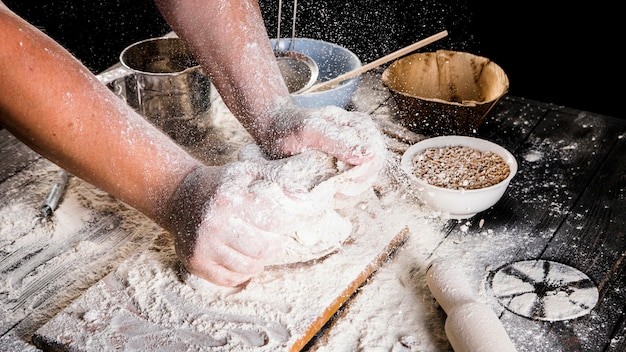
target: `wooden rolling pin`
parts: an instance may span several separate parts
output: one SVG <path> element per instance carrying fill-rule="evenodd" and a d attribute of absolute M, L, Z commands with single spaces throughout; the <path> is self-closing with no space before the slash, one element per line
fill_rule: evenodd
<path fill-rule="evenodd" d="M 478 301 L 475 293 L 470 286 L 466 279 L 466 275 L 458 268 L 441 259 L 437 259 L 432 262 L 427 270 L 426 277 L 427 284 L 434 297 L 447 314 L 445 325 L 445 331 L 449 341 L 455 352 L 515 352 L 516 350 L 506 331 L 493 310 L 487 305 Z"/>

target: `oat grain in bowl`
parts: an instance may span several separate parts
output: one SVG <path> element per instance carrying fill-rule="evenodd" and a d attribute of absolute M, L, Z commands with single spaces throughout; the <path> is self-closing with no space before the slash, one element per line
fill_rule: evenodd
<path fill-rule="evenodd" d="M 416 154 L 412 160 L 415 176 L 434 186 L 452 189 L 478 189 L 488 187 L 499 183 L 509 177 L 510 169 L 504 159 L 496 153 L 489 151 L 485 152 L 465 146 L 448 146 L 426 149 Z"/>
<path fill-rule="evenodd" d="M 407 191 L 416 195 L 418 199 L 434 210 L 447 214 L 452 218 L 459 219 L 469 218 L 495 205 L 504 194 L 510 182 L 517 172 L 518 166 L 514 156 L 507 150 L 498 144 L 482 139 L 468 136 L 449 135 L 424 139 L 414 144 L 407 149 L 401 159 L 401 167 L 407 175 Z"/>

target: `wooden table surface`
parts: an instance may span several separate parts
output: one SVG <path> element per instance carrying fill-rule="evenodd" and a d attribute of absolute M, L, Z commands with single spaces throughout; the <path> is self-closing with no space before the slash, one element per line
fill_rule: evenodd
<path fill-rule="evenodd" d="M 626 253 L 626 161 L 626 120 L 619 119 L 513 96 L 504 96 L 490 113 L 478 132 L 479 137 L 498 143 L 513 153 L 520 168 L 503 198 L 492 208 L 466 221 L 447 220 L 442 227 L 442 241 L 424 255 L 428 258 L 440 257 L 471 259 L 474 265 L 465 268 L 468 280 L 476 287 L 485 287 L 498 269 L 513 262 L 542 259 L 565 264 L 586 274 L 598 289 L 599 300 L 588 315 L 561 321 L 546 321 L 526 318 L 508 311 L 487 289 L 479 293 L 494 310 L 519 351 L 626 351 L 626 282 L 624 257 Z M 132 230 L 116 231 L 125 220 L 124 214 L 134 211 L 74 178 L 70 185 L 97 194 L 110 204 L 89 213 L 83 224 L 66 229 L 61 244 L 51 233 L 55 231 L 33 221 L 24 226 L 7 220 L 16 212 L 33 218 L 57 169 L 16 140 L 5 129 L 0 131 L 0 236 L 11 237 L 11 241 L 0 239 L 0 287 L 12 287 L 20 294 L 17 298 L 12 290 L 0 288 L 0 350 L 37 350 L 29 341 L 37 329 L 128 256 L 122 253 L 141 249 L 149 240 L 137 238 Z M 118 232 L 116 246 L 123 242 L 124 252 L 97 251 L 92 260 L 46 278 L 38 277 L 39 266 L 54 265 L 53 259 L 76 250 L 74 245 L 86 237 L 104 237 L 112 235 L 108 232 Z M 358 93 L 368 98 L 355 101 L 352 108 L 366 112 L 378 119 L 397 122 L 393 103 L 379 81 L 379 71 L 364 76 Z M 320 350 L 340 332 L 334 331 L 342 321 L 351 319 L 349 306 L 369 297 L 359 293 L 347 303 L 347 309 L 338 313 L 334 322 L 325 327 L 305 349 Z M 35 232 L 39 234 L 39 246 L 19 240 Z M 441 329 L 446 314 L 439 308 L 433 328 Z M 377 281 L 377 273 L 362 288 L 363 293 Z M 92 266 L 107 267 L 105 271 L 92 270 L 90 276 L 83 273 Z M 15 272 L 29 269 L 32 273 L 21 273 L 22 280 L 16 283 Z M 20 290 L 19 285 L 26 285 L 27 277 L 29 283 L 39 280 L 38 284 Z M 426 293 L 422 300 L 434 305 L 433 298 Z M 83 275 L 80 284 L 75 281 L 76 275 Z M 114 246 L 102 239 L 102 246 Z M 145 227 L 155 226 L 145 219 Z M 35 248 L 32 254 L 24 251 Z"/>

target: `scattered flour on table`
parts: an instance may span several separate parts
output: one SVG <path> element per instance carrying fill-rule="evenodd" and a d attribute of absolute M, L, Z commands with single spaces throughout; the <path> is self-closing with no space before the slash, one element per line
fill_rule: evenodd
<path fill-rule="evenodd" d="M 267 270 L 243 289 L 221 288 L 188 275 L 180 268 L 169 237 L 162 237 L 148 250 L 123 263 L 114 274 L 122 284 L 119 288 L 132 302 L 132 309 L 142 322 L 133 324 L 130 316 L 121 321 L 119 312 L 113 314 L 111 329 L 124 328 L 129 335 L 152 336 L 159 328 L 176 334 L 167 338 L 168 343 L 175 344 L 184 340 L 186 348 L 202 350 L 212 345 L 211 350 L 244 350 L 267 351 L 282 347 L 291 342 L 292 335 L 305 311 L 292 312 L 293 307 L 311 307 L 311 314 L 316 314 L 316 300 L 324 296 L 324 292 L 316 292 L 315 287 L 307 284 L 307 276 L 299 277 L 302 266 L 286 270 Z M 377 350 L 410 351 L 449 351 L 443 328 L 441 314 L 430 294 L 423 278 L 429 255 L 443 239 L 444 234 L 441 230 L 444 221 L 435 214 L 423 209 L 402 192 L 388 188 L 379 188 L 380 208 L 367 208 L 374 218 L 385 219 L 382 228 L 392 228 L 400 224 L 409 226 L 411 233 L 406 243 L 372 277 L 346 306 L 329 330 L 325 331 L 310 350 L 332 351 Z M 94 330 L 106 329 L 107 312 L 98 309 L 85 312 L 82 320 Z M 328 280 L 341 282 L 340 276 L 346 268 L 344 260 L 333 261 L 329 259 L 320 264 L 306 265 L 324 265 Z M 144 338 L 125 343 L 136 343 L 139 350 L 149 350 Z M 369 235 L 372 229 L 360 229 Z M 343 255 L 341 251 L 329 257 Z M 96 306 L 102 306 L 102 302 L 94 302 Z M 147 326 L 156 329 L 146 331 Z"/>
<path fill-rule="evenodd" d="M 121 261 L 127 258 L 137 249 L 150 243 L 158 229 L 155 225 L 133 209 L 126 206 L 100 190 L 74 177 L 70 178 L 68 187 L 57 209 L 48 221 L 41 221 L 39 209 L 42 201 L 54 181 L 58 167 L 41 158 L 16 175 L 0 184 L 0 191 L 8 201 L 0 205 L 0 336 L 11 329 L 11 333 L 27 342 L 34 331 L 114 268 Z"/>
<path fill-rule="evenodd" d="M 443 230 L 444 222 L 438 215 L 416 204 L 414 200 L 394 190 L 382 197 L 383 207 L 392 209 L 396 221 L 407 225 L 410 232 L 407 240 L 382 267 L 377 270 L 340 312 L 329 328 L 324 330 L 311 347 L 311 351 L 336 351 L 340 352 L 361 351 L 452 351 L 444 334 L 442 315 L 425 282 L 425 271 L 429 262 L 429 256 L 443 239 L 446 234 Z"/>
<path fill-rule="evenodd" d="M 305 332 L 347 288 L 349 284 L 367 268 L 397 234 L 398 224 L 391 225 L 377 221 L 376 215 L 384 215 L 385 210 L 370 201 L 376 198 L 372 191 L 370 196 L 356 206 L 351 218 L 355 222 L 357 236 L 351 244 L 345 246 L 338 252 L 313 263 L 269 269 L 252 279 L 248 285 L 240 290 L 217 287 L 201 280 L 191 283 L 180 268 L 169 236 L 161 236 L 153 245 L 121 264 L 118 268 L 52 321 L 46 336 L 57 341 L 74 341 L 78 348 L 89 349 L 93 346 L 104 346 L 108 348 L 131 348 L 148 351 L 155 346 L 170 350 L 183 343 L 187 350 L 205 350 L 212 346 L 211 350 L 269 351 L 286 349 L 294 344 Z"/>
<path fill-rule="evenodd" d="M 75 250 L 67 252 L 66 248 L 34 267 L 1 272 L 0 327 L 8 326 L 31 313 L 34 317 L 23 330 L 30 333 L 65 307 L 85 289 L 106 273 L 118 268 L 117 277 L 123 284 L 120 289 L 133 299 L 136 314 L 140 314 L 154 324 L 150 333 L 158 334 L 162 325 L 175 330 L 179 349 L 189 347 L 189 341 L 200 340 L 210 335 L 215 346 L 223 345 L 228 338 L 253 346 L 274 346 L 289 338 L 290 310 L 290 300 L 315 300 L 317 293 L 308 291 L 306 285 L 290 287 L 289 299 L 281 302 L 270 296 L 254 296 L 256 291 L 219 288 L 202 281 L 193 283 L 180 269 L 169 237 L 143 216 L 83 182 L 74 179 L 57 213 L 56 227 L 45 229 L 35 222 L 39 204 L 48 188 L 42 181 L 34 192 L 24 192 L 29 178 L 52 181 L 56 169 L 48 165 L 42 169 L 26 170 L 3 190 L 19 201 L 2 205 L 0 212 L 0 261 L 18 251 L 37 252 L 43 244 L 70 242 Z M 357 292 L 340 311 L 328 329 L 324 329 L 310 347 L 310 351 L 451 351 L 443 330 L 444 316 L 429 292 L 424 279 L 426 267 L 446 235 L 446 219 L 421 207 L 401 186 L 397 188 L 386 185 L 377 186 L 388 223 L 407 225 L 410 232 L 407 241 Z M 217 140 L 191 152 L 208 163 L 218 164 L 235 159 L 240 147 L 252 141 L 236 120 L 227 114 L 218 114 L 213 117 L 220 126 L 211 137 Z M 493 234 L 482 221 L 480 233 L 472 233 L 473 224 L 464 224 L 463 238 L 454 243 L 483 253 L 498 253 L 508 245 L 514 247 L 510 238 L 520 236 L 513 228 L 509 234 Z M 45 305 L 37 306 L 34 302 L 42 296 L 31 295 L 26 306 L 17 311 L 13 309 L 15 297 L 23 297 L 25 286 L 54 275 L 61 266 L 73 266 L 70 279 L 78 281 L 66 289 L 55 287 L 44 293 L 48 295 Z M 100 243 L 67 237 L 79 231 L 84 224 L 102 222 L 111 229 L 119 227 L 132 233 L 118 248 L 111 242 Z M 97 331 L 108 327 L 100 325 L 107 322 L 136 334 L 132 346 L 140 350 L 146 346 L 145 332 L 121 319 L 110 321 L 98 310 L 87 310 L 82 317 L 83 322 Z M 283 280 L 281 272 L 269 270 L 254 284 L 267 285 Z M 475 266 L 474 256 L 462 254 L 454 258 L 460 265 Z M 540 150 L 525 157 L 528 162 L 545 161 L 546 155 Z M 104 252 L 112 256 L 98 268 L 90 260 Z M 328 280 L 332 280 L 345 269 L 339 265 L 329 268 Z M 402 183 L 402 175 L 391 165 L 394 181 Z M 134 249 L 142 248 L 134 257 L 142 260 L 126 260 Z M 80 269 L 75 263 L 93 264 Z M 301 269 L 295 266 L 291 275 L 297 275 Z M 447 248 L 442 248 L 437 255 L 446 255 Z M 475 262 L 490 262 L 482 256 Z M 103 302 L 93 301 L 94 307 Z M 522 200 L 533 197 L 521 195 Z M 220 323 L 215 324 L 216 313 Z M 118 251 L 107 252 L 111 247 Z"/>
<path fill-rule="evenodd" d="M 382 205 L 393 225 L 406 224 L 410 230 L 409 239 L 353 298 L 330 329 L 325 331 L 309 350 L 347 351 L 364 350 L 427 351 L 446 351 L 450 349 L 443 331 L 443 319 L 423 280 L 429 255 L 445 237 L 443 226 L 446 220 L 417 204 L 412 196 L 404 194 L 404 188 L 396 189 L 383 185 L 380 190 Z M 285 329 L 289 322 L 283 320 L 290 309 L 290 300 L 309 299 L 317 294 L 306 286 L 285 288 L 283 292 L 290 298 L 281 304 L 270 297 L 254 296 L 254 290 L 221 288 L 187 274 L 179 268 L 171 245 L 167 244 L 162 248 L 142 253 L 142 259 L 123 264 L 120 268 L 121 277 L 126 279 L 125 289 L 140 313 L 155 324 L 178 330 L 183 337 L 190 329 L 211 336 L 216 346 L 231 338 L 231 342 L 269 347 L 288 339 L 289 331 Z M 250 142 L 246 139 L 239 139 L 241 126 L 228 113 L 214 116 L 226 129 L 221 138 L 233 138 L 241 146 Z M 391 176 L 401 183 L 403 177 L 393 165 L 400 160 L 389 162 Z M 270 270 L 263 274 L 264 280 L 281 280 L 279 278 L 270 279 L 275 273 Z M 95 323 L 99 320 L 96 312 L 85 314 Z M 186 307 L 204 307 L 198 312 L 184 311 Z M 340 265 L 328 270 L 340 274 L 344 268 Z M 223 318 L 222 323 L 215 325 L 215 315 Z M 236 304 L 228 304 L 229 300 L 237 300 Z M 228 133 L 228 127 L 233 127 L 232 133 Z M 190 313 L 194 319 L 188 319 Z"/>

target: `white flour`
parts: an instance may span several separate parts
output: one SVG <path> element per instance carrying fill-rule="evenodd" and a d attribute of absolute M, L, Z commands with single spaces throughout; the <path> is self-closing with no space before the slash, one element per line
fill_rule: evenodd
<path fill-rule="evenodd" d="M 14 177 L 2 183 L 1 190 L 9 202 L 0 206 L 0 318 L 0 330 L 3 334 L 13 325 L 24 319 L 14 330 L 27 341 L 34 330 L 77 297 L 88 287 L 104 276 L 122 260 L 129 257 L 134 251 L 152 241 L 156 226 L 140 214 L 92 186 L 76 178 L 70 178 L 70 183 L 60 205 L 49 222 L 39 219 L 39 207 L 54 179 L 58 168 L 45 160 L 40 160 Z"/>
<path fill-rule="evenodd" d="M 149 250 L 145 250 L 126 261 L 115 271 L 115 275 L 99 283 L 98 289 L 86 295 L 71 308 L 55 318 L 56 327 L 53 331 L 58 342 L 70 338 L 88 350 L 95 346 L 113 349 L 122 346 L 148 352 L 156 344 L 163 349 L 173 349 L 184 342 L 186 350 L 202 350 L 209 346 L 214 350 L 268 351 L 282 349 L 294 343 L 294 337 L 310 319 L 320 313 L 320 307 L 325 307 L 330 294 L 320 288 L 333 282 L 341 283 L 353 275 L 345 260 L 359 262 L 361 253 L 347 250 L 331 255 L 321 263 L 267 271 L 255 278 L 242 290 L 217 287 L 206 282 L 190 280 L 180 270 L 176 256 L 168 236 L 161 236 Z M 355 335 L 339 326 L 330 330 L 331 350 L 354 350 L 356 340 L 365 349 L 393 346 L 397 348 L 413 345 L 433 350 L 445 344 L 445 338 L 438 331 L 442 331 L 436 318 L 436 306 L 428 298 L 428 290 L 420 279 L 421 263 L 415 260 L 414 246 L 405 246 L 396 255 L 356 297 L 372 289 L 376 295 L 375 304 L 370 301 L 363 307 L 356 299 L 346 310 L 348 314 L 339 319 L 336 324 L 348 324 L 355 319 L 364 319 Z M 432 237 L 409 239 L 413 244 L 421 244 L 425 247 L 417 251 L 425 255 L 441 238 L 441 232 L 432 230 L 439 220 L 428 218 L 428 213 L 419 213 L 419 207 L 411 206 L 405 208 L 407 212 L 397 212 L 387 206 L 405 203 L 397 194 L 388 193 L 380 209 L 363 202 L 358 208 L 374 218 L 385 220 L 381 228 L 362 228 L 357 232 L 377 247 L 377 233 L 382 230 L 388 231 L 401 224 L 408 214 L 414 215 L 411 225 L 421 227 L 423 235 Z M 396 270 L 390 276 L 383 274 L 386 267 Z M 322 277 L 321 286 L 314 284 Z M 389 284 L 392 290 L 384 289 Z"/>
<path fill-rule="evenodd" d="M 36 329 L 75 299 L 87 287 L 91 286 L 139 248 L 145 248 L 147 242 L 163 250 L 139 252 L 158 257 L 144 258 L 140 261 L 128 261 L 123 264 L 132 266 L 123 288 L 133 297 L 136 306 L 153 321 L 183 330 L 189 322 L 181 321 L 184 312 L 177 310 L 184 305 L 179 302 L 201 302 L 213 299 L 215 294 L 223 294 L 228 298 L 230 293 L 219 289 L 201 294 L 191 286 L 182 282 L 169 238 L 141 214 L 127 207 L 106 194 L 76 178 L 72 178 L 65 196 L 55 214 L 54 223 L 41 227 L 35 222 L 39 206 L 57 169 L 46 161 L 42 161 L 4 184 L 15 196 L 7 195 L 14 200 L 10 205 L 4 204 L 0 210 L 3 225 L 0 229 L 0 259 L 16 252 L 35 252 L 42 246 L 56 248 L 50 258 L 37 260 L 34 267 L 28 259 L 19 259 L 23 269 L 7 271 L 0 278 L 5 283 L 0 308 L 3 313 L 2 326 L 10 326 L 31 314 L 33 318 L 25 319 L 19 327 L 21 337 L 25 342 Z M 221 128 L 208 136 L 214 141 L 192 152 L 201 159 L 218 164 L 233 159 L 241 146 L 252 141 L 235 119 L 224 113 L 213 113 L 214 120 Z M 102 222 L 110 231 L 121 227 L 120 237 L 109 241 L 95 242 L 84 238 L 91 234 L 81 232 L 81 228 L 96 221 Z M 256 317 L 253 323 L 272 321 L 275 315 L 276 304 L 266 305 L 242 305 L 246 311 L 228 312 L 228 306 L 222 308 L 224 312 Z M 407 287 L 407 292 L 402 291 L 385 293 L 387 302 L 396 302 L 404 307 L 410 291 L 409 302 L 415 297 L 415 283 L 422 291 L 426 287 L 412 281 L 412 272 L 405 272 L 402 279 Z M 315 300 L 316 295 L 302 287 L 292 287 L 284 306 L 277 311 L 284 316 L 282 309 L 289 309 L 289 301 Z M 43 305 L 36 303 L 42 296 L 37 293 L 26 296 L 22 289 L 30 282 L 40 282 L 51 279 L 48 289 L 40 289 L 46 298 Z M 272 339 L 280 341 L 288 335 L 282 324 L 271 325 L 262 330 Z M 220 338 L 220 330 L 199 318 L 193 321 L 201 331 L 214 330 L 216 341 Z M 28 297 L 27 305 L 18 313 L 12 309 L 14 297 Z M 424 231 L 431 220 L 423 218 L 424 214 L 418 212 L 408 216 L 417 222 Z M 393 212 L 393 226 L 402 227 L 407 214 L 403 212 Z M 250 326 L 251 322 L 225 321 L 231 331 Z M 170 292 L 175 292 L 174 302 L 168 300 L 173 296 L 154 295 L 155 289 L 165 287 Z M 85 313 L 84 320 L 94 324 L 101 319 L 95 311 Z M 345 269 L 340 266 L 328 268 L 328 278 L 335 277 Z M 254 345 L 259 334 L 243 334 L 239 337 Z M 441 240 L 442 234 L 433 230 L 431 247 Z M 357 306 L 350 311 L 366 314 L 372 309 Z M 255 297 L 253 301 L 271 301 L 274 297 Z M 382 333 L 372 320 L 372 329 L 362 330 Z M 36 180 L 29 189 L 19 187 L 23 184 L 28 184 L 31 180 Z M 66 268 L 65 275 L 56 276 L 60 267 Z M 271 279 L 273 274 L 269 271 L 266 280 L 282 280 L 278 277 Z M 413 335 L 408 335 L 402 340 L 409 344 Z M 391 197 L 387 206 L 395 205 L 396 201 Z M 430 331 L 428 327 L 416 327 L 417 330 Z M 293 275 L 297 275 L 300 269 L 293 267 Z M 219 112 L 220 100 L 214 107 Z M 113 324 L 124 324 L 115 320 Z M 397 257 L 389 265 L 398 261 Z M 64 288 L 67 282 L 73 283 Z M 136 340 L 138 344 L 146 341 Z"/>
<path fill-rule="evenodd" d="M 429 210 L 422 207 L 409 195 L 403 195 L 403 188 L 388 187 L 383 198 L 383 207 L 393 209 L 393 216 L 391 221 L 406 224 L 410 231 L 407 241 L 398 250 L 389 261 L 384 264 L 356 294 L 339 316 L 311 347 L 311 351 L 446 351 L 450 350 L 443 328 L 443 321 L 424 279 L 430 255 L 444 238 L 445 234 L 443 227 L 445 220 Z M 394 171 L 392 175 L 403 177 Z"/>
<path fill-rule="evenodd" d="M 21 339 L 26 342 L 36 329 L 76 299 L 81 292 L 109 272 L 119 268 L 118 283 L 99 281 L 133 298 L 134 314 L 115 311 L 116 297 L 94 297 L 93 306 L 111 302 L 111 316 L 104 316 L 101 311 L 87 309 L 79 319 L 96 333 L 106 328 L 123 328 L 136 337 L 127 347 L 139 350 L 149 348 L 151 341 L 146 337 L 163 335 L 162 326 L 175 330 L 175 334 L 168 335 L 172 345 L 157 347 L 186 350 L 190 341 L 204 341 L 209 332 L 215 345 L 222 344 L 226 334 L 251 346 L 271 346 L 289 338 L 290 308 L 296 302 L 315 303 L 320 294 L 303 285 L 281 290 L 284 300 L 269 296 L 255 296 L 255 290 L 238 292 L 216 287 L 203 281 L 185 280 L 185 274 L 180 272 L 168 237 L 142 215 L 112 199 L 102 192 L 74 178 L 57 213 L 56 227 L 41 227 L 35 221 L 39 205 L 57 169 L 42 162 L 3 183 L 1 191 L 14 202 L 0 205 L 0 280 L 0 326 L 4 331 L 21 319 L 27 317 L 17 328 Z M 450 256 L 467 271 L 473 283 L 479 297 L 488 297 L 482 278 L 496 266 L 511 260 L 499 254 L 520 251 L 519 242 L 533 240 L 522 222 L 514 228 L 500 228 L 496 234 L 490 227 L 490 219 L 478 216 L 476 221 L 459 224 L 459 231 L 442 243 L 447 234 L 447 221 L 420 206 L 403 189 L 382 183 L 377 188 L 381 194 L 382 209 L 369 209 L 376 216 L 384 216 L 386 222 L 395 226 L 408 226 L 410 232 L 407 241 L 357 292 L 308 348 L 313 351 L 451 351 L 443 330 L 444 316 L 427 288 L 424 278 L 426 268 L 435 249 L 438 257 Z M 219 164 L 234 158 L 239 147 L 252 141 L 232 116 L 218 113 L 212 117 L 220 127 L 208 135 L 215 140 L 194 151 L 195 155 L 209 163 Z M 73 236 L 88 222 L 99 222 L 111 228 L 121 227 L 128 236 L 114 241 L 96 242 Z M 33 256 L 39 266 L 28 265 L 29 260 L 16 260 L 15 269 L 6 258 L 15 252 L 32 253 L 52 244 L 68 244 L 46 260 Z M 539 141 L 536 149 L 524 154 L 525 168 L 540 167 L 558 159 L 543 142 Z M 302 267 L 295 266 L 289 271 L 266 271 L 253 285 L 275 285 L 307 273 Z M 520 191 L 511 196 L 523 203 L 538 202 L 551 205 L 553 213 L 561 213 L 562 204 L 539 192 L 529 194 Z M 547 334 L 540 328 L 524 330 L 510 324 L 505 326 L 511 336 L 522 339 L 542 340 Z M 23 297 L 27 285 L 45 281 L 51 284 L 28 287 L 40 288 L 18 310 L 13 309 L 16 297 Z M 330 282 L 341 277 L 345 268 L 337 262 L 336 266 L 329 265 L 326 276 Z M 131 325 L 139 313 L 154 323 L 146 333 L 144 325 Z M 69 277 L 46 281 L 60 267 L 67 267 Z M 403 181 L 393 160 L 386 176 Z M 207 312 L 223 314 L 222 326 L 215 325 Z M 559 157 L 566 157 L 576 145 L 563 145 Z M 561 180 L 554 180 L 538 188 L 552 189 Z M 91 350 L 100 348 L 96 341 L 86 340 Z M 242 297 L 250 301 L 238 301 L 236 311 L 229 303 Z M 584 338 L 585 331 L 577 331 L 572 338 Z M 59 341 L 70 338 L 59 331 Z M 546 340 L 542 345 L 548 350 L 553 346 Z M 123 261 L 132 255 L 141 260 Z M 189 311 L 198 306 L 204 307 L 200 312 Z M 534 256 L 533 251 L 516 255 Z M 237 320 L 226 314 L 247 318 Z M 524 183 L 523 173 L 516 182 Z M 197 313 L 191 321 L 185 317 Z M 0 350 L 6 345 L 0 339 Z M 116 319 L 108 320 L 115 313 Z"/>

